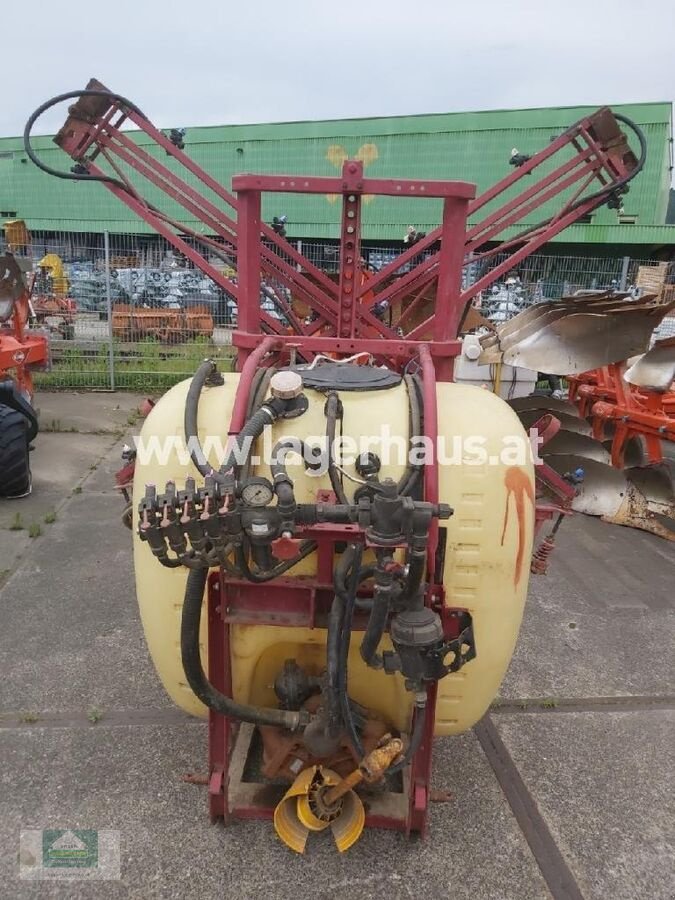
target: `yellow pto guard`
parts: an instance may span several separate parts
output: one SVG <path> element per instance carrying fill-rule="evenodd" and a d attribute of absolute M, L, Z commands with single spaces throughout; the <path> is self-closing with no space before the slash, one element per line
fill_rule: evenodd
<path fill-rule="evenodd" d="M 304 853 L 309 831 L 323 831 L 330 825 L 338 851 L 344 852 L 356 842 L 362 833 L 365 822 L 365 811 L 362 803 L 353 788 L 363 781 L 371 782 L 379 780 L 395 759 L 401 755 L 403 748 L 402 740 L 386 736 L 378 747 L 373 750 L 349 776 L 342 778 L 332 770 L 318 766 L 312 766 L 302 771 L 276 808 L 274 815 L 274 824 L 277 834 L 289 848 L 299 853 Z"/>

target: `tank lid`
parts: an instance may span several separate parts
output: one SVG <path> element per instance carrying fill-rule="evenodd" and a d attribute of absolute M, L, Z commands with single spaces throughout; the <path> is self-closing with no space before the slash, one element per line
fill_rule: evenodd
<path fill-rule="evenodd" d="M 333 390 L 352 391 L 371 391 L 391 388 L 399 385 L 402 379 L 401 375 L 385 367 L 371 366 L 361 366 L 350 363 L 325 362 L 312 368 L 308 365 L 298 365 L 283 371 L 292 372 L 299 374 L 305 387 L 323 391 Z"/>
<path fill-rule="evenodd" d="M 290 370 L 282 370 L 275 373 L 270 380 L 270 389 L 273 396 L 282 399 L 292 399 L 298 397 L 302 392 L 303 384 L 303 380 L 301 376 L 298 372 Z"/>

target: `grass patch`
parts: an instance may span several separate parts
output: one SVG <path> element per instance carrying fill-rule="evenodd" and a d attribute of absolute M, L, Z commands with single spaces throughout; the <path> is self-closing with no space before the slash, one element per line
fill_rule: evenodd
<path fill-rule="evenodd" d="M 116 389 L 136 391 L 145 393 L 162 392 L 184 379 L 192 376 L 200 363 L 208 356 L 217 361 L 222 371 L 233 371 L 235 349 L 229 346 L 216 346 L 209 340 L 197 338 L 181 344 L 163 344 L 153 339 L 146 339 L 135 343 L 116 341 L 114 345 L 114 372 Z M 51 372 L 35 373 L 34 380 L 38 389 L 72 389 L 98 387 L 110 388 L 109 349 L 106 343 L 93 348 L 72 346 L 70 341 L 68 347 L 59 347 Z"/>
<path fill-rule="evenodd" d="M 9 526 L 9 530 L 13 531 L 17 531 L 24 530 L 24 526 L 21 515 L 17 512 L 14 518 Z"/>
<path fill-rule="evenodd" d="M 87 713 L 87 718 L 90 723 L 95 724 L 99 722 L 103 717 L 103 710 L 95 706 L 91 707 Z"/>
<path fill-rule="evenodd" d="M 35 723 L 39 721 L 39 715 L 35 712 L 25 712 L 20 715 L 19 719 L 21 723 L 29 724 Z"/>
<path fill-rule="evenodd" d="M 57 520 L 57 515 L 55 511 L 50 511 L 45 514 L 44 519 L 44 523 L 48 525 L 53 523 Z"/>
<path fill-rule="evenodd" d="M 42 531 L 40 523 L 34 522 L 30 524 L 28 532 L 30 538 L 35 539 L 42 535 Z"/>
<path fill-rule="evenodd" d="M 81 485 L 79 485 L 75 487 L 72 492 L 74 495 L 79 494 L 81 494 L 83 489 Z"/>
<path fill-rule="evenodd" d="M 556 708 L 558 704 L 557 700 L 553 698 L 544 698 L 540 703 L 541 708 L 548 709 Z"/>

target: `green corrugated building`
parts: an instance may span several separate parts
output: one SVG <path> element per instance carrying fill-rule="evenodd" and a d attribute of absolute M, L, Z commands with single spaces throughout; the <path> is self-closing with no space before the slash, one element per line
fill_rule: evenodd
<path fill-rule="evenodd" d="M 248 172 L 324 175 L 338 173 L 344 156 L 363 158 L 368 175 L 383 177 L 460 179 L 477 182 L 479 193 L 508 173 L 512 147 L 524 153 L 534 153 L 573 122 L 594 110 L 590 107 L 559 108 L 434 114 L 399 117 L 187 128 L 186 151 L 227 187 L 235 173 Z M 603 207 L 594 213 L 590 221 L 573 226 L 557 238 L 557 249 L 585 253 L 625 252 L 644 257 L 675 244 L 675 226 L 665 225 L 672 168 L 672 108 L 669 102 L 613 106 L 641 126 L 647 138 L 648 156 L 645 168 L 632 183 L 621 214 Z M 57 180 L 38 171 L 25 156 L 21 138 L 1 138 L 0 143 L 0 213 L 3 218 L 24 218 L 32 232 L 53 231 L 143 233 L 148 228 L 101 185 Z M 439 221 L 438 201 L 375 197 L 364 205 L 364 236 L 367 241 L 400 241 L 409 223 L 427 231 Z M 268 221 L 274 215 L 287 214 L 289 237 L 324 240 L 338 236 L 339 204 L 328 196 L 268 195 L 263 212 Z M 34 146 L 46 163 L 67 169 L 71 162 L 47 137 L 34 138 Z M 144 195 L 169 211 L 176 212 L 151 186 Z M 192 227 L 198 226 L 181 212 L 180 219 Z M 534 214 L 536 222 L 543 216 L 540 209 Z M 142 133 L 138 142 L 150 143 Z"/>

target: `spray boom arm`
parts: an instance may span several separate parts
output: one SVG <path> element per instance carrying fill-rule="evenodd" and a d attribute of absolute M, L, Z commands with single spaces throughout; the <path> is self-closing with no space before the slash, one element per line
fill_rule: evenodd
<path fill-rule="evenodd" d="M 60 178 L 99 181 L 239 303 L 239 324 L 233 340 L 244 360 L 259 342 L 260 331 L 274 334 L 308 358 L 329 350 L 342 356 L 368 351 L 397 368 L 418 354 L 422 343 L 429 345 L 440 378 L 451 377 L 451 359 L 458 351 L 457 336 L 472 298 L 569 225 L 604 203 L 617 206 L 630 181 L 643 168 L 646 141 L 636 124 L 604 107 L 568 128 L 539 153 L 519 158 L 513 172 L 476 198 L 474 186 L 468 183 L 365 178 L 361 162 L 347 160 L 340 177 L 264 176 L 236 175 L 231 193 L 192 160 L 178 141 L 158 130 L 135 104 L 92 79 L 85 90 L 63 94 L 46 102 L 29 118 L 24 135 L 27 154 L 41 169 Z M 342 196 L 341 244 L 337 284 L 261 219 L 261 191 L 338 194 Z M 442 224 L 368 279 L 360 278 L 361 200 L 364 194 L 433 197 L 443 199 Z M 36 119 L 56 103 L 77 99 L 54 141 L 76 162 L 69 172 L 56 171 L 39 160 L 31 147 L 30 134 Z M 206 233 L 198 233 L 144 198 L 130 170 L 156 187 L 204 226 Z M 299 316 L 292 305 L 280 299 L 287 326 L 260 308 L 261 284 L 281 286 L 310 313 Z M 500 235 L 558 196 L 561 206 L 538 223 L 495 245 Z M 462 268 L 471 260 L 493 265 L 468 288 L 461 289 Z M 126 123 L 138 127 L 153 143 L 140 144 L 121 128 Z M 236 283 L 209 260 L 215 255 L 237 270 Z M 620 122 L 636 135 L 640 149 L 639 158 L 633 153 Z M 392 310 L 387 321 L 377 310 Z"/>

